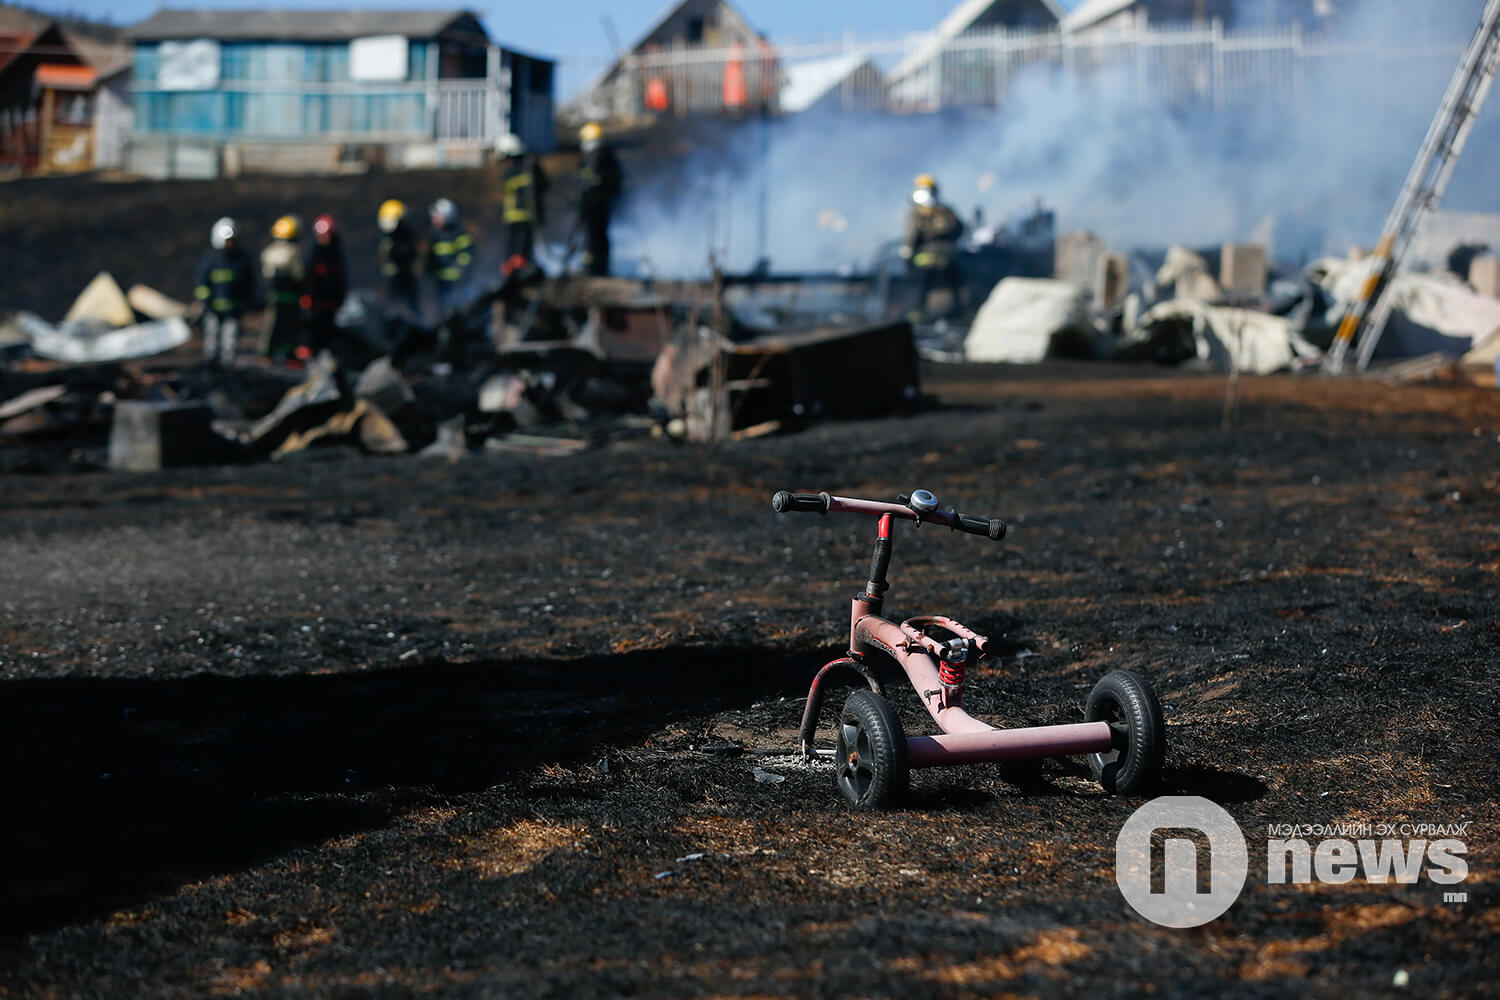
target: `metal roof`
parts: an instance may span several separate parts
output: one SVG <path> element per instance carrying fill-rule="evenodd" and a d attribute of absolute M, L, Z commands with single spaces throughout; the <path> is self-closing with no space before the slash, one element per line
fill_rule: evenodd
<path fill-rule="evenodd" d="M 944 48 L 958 38 L 993 7 L 999 0 L 963 0 L 938 26 L 923 44 L 901 60 L 890 75 L 892 79 L 901 79 L 910 75 L 940 55 Z M 1056 0 L 1038 0 L 1055 23 L 1060 22 L 1066 17 L 1066 13 Z"/>
<path fill-rule="evenodd" d="M 1063 20 L 1064 30 L 1075 30 L 1085 28 L 1130 8 L 1136 4 L 1137 0 L 1085 0 Z"/>
<path fill-rule="evenodd" d="M 640 53 L 652 36 L 671 18 L 689 4 L 692 0 L 668 0 L 667 5 L 627 51 L 636 54 Z M 716 0 L 715 7 L 719 9 L 727 21 L 747 35 L 758 34 L 742 13 L 727 0 Z M 580 96 L 585 96 L 596 90 L 617 73 L 621 66 L 624 53 L 619 53 L 617 58 L 593 76 L 580 92 Z"/>
<path fill-rule="evenodd" d="M 456 26 L 487 40 L 477 17 L 468 10 L 328 10 L 234 9 L 192 10 L 163 8 L 144 21 L 125 29 L 129 38 L 146 41 L 206 38 L 218 40 L 257 41 L 340 41 L 369 36 L 399 35 L 411 38 L 433 38 Z"/>

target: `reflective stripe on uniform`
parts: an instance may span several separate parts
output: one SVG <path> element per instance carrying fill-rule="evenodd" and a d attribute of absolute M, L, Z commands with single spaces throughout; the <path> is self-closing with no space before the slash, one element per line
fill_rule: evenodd
<path fill-rule="evenodd" d="M 439 256 L 451 256 L 454 252 L 454 241 L 443 240 L 435 242 L 432 249 L 435 254 Z"/>
<path fill-rule="evenodd" d="M 439 269 L 438 278 L 443 281 L 452 282 L 459 280 L 462 276 L 463 272 L 461 268 L 453 267 Z"/>
<path fill-rule="evenodd" d="M 200 285 L 195 288 L 194 293 L 196 299 L 205 300 L 209 298 L 211 294 L 211 290 L 206 286 Z"/>
<path fill-rule="evenodd" d="M 210 303 L 210 307 L 214 312 L 221 313 L 228 313 L 238 311 L 240 305 L 235 300 L 224 298 L 213 298 Z"/>
<path fill-rule="evenodd" d="M 229 268 L 215 268 L 210 271 L 209 278 L 214 283 L 228 283 L 233 281 L 236 276 L 236 270 Z"/>
<path fill-rule="evenodd" d="M 471 263 L 472 259 L 471 255 L 467 253 L 460 253 L 456 259 L 457 264 L 466 268 Z"/>
<path fill-rule="evenodd" d="M 504 183 L 505 188 L 503 201 L 504 205 L 503 218 L 508 223 L 532 222 L 533 217 L 529 204 L 522 204 L 521 197 L 522 189 L 532 186 L 533 178 L 528 172 L 506 179 Z"/>

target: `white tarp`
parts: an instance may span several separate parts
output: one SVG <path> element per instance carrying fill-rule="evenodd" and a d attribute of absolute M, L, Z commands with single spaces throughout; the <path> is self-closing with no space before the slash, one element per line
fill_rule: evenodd
<path fill-rule="evenodd" d="M 1175 297 L 1215 301 L 1223 297 L 1219 284 L 1209 272 L 1206 260 L 1199 254 L 1181 245 L 1173 245 L 1169 250 L 1161 267 L 1155 277 L 1155 283 L 1160 287 L 1175 286 Z"/>
<path fill-rule="evenodd" d="M 1479 295 L 1456 277 L 1402 271 L 1386 293 L 1392 297 L 1392 311 L 1377 347 L 1375 357 L 1404 358 L 1439 352 L 1452 356 L 1462 355 L 1500 329 L 1500 301 Z M 1341 303 L 1353 299 L 1368 275 L 1368 261 L 1351 261 L 1340 257 L 1315 261 L 1308 273 L 1329 292 L 1335 302 L 1325 318 L 1328 325 L 1336 324 L 1342 314 Z"/>
<path fill-rule="evenodd" d="M 1087 290 L 1074 283 L 1055 279 L 1007 277 L 998 283 L 977 313 L 965 341 L 966 360 L 982 362 L 1036 363 L 1054 353 L 1054 347 L 1068 347 L 1067 353 L 1075 354 L 1090 347 L 1092 342 Z"/>
<path fill-rule="evenodd" d="M 185 344 L 190 339 L 191 331 L 184 319 L 176 318 L 147 322 L 117 329 L 103 329 L 76 324 L 53 325 L 29 313 L 20 313 L 16 318 L 16 325 L 30 338 L 32 351 L 41 357 L 71 363 L 108 362 L 159 354 Z"/>
<path fill-rule="evenodd" d="M 64 317 L 64 324 L 79 322 L 97 322 L 113 327 L 129 326 L 135 322 L 135 316 L 127 297 L 108 271 L 100 271 L 90 282 L 76 299 Z"/>
<path fill-rule="evenodd" d="M 1253 310 L 1211 305 L 1198 300 L 1178 299 L 1158 304 L 1142 316 L 1135 330 L 1124 338 L 1116 351 L 1116 356 L 1156 356 L 1185 353 L 1181 340 L 1191 338 L 1191 358 L 1227 372 L 1234 371 L 1253 374 L 1267 374 L 1288 368 L 1296 358 L 1315 358 L 1322 353 L 1295 333 L 1288 319 Z M 1143 350 L 1159 340 L 1168 341 L 1158 350 Z"/>
<path fill-rule="evenodd" d="M 165 319 L 183 317 L 187 314 L 187 306 L 144 284 L 137 284 L 132 286 L 126 294 L 127 301 L 134 310 L 151 319 Z"/>
<path fill-rule="evenodd" d="M 408 73 L 408 60 L 409 44 L 406 37 L 398 35 L 358 37 L 349 42 L 349 72 L 351 80 L 371 82 L 398 82 L 406 80 Z"/>
<path fill-rule="evenodd" d="M 208 38 L 188 41 L 165 41 L 160 44 L 156 86 L 163 90 L 209 90 L 218 87 L 220 76 L 220 47 L 217 41 Z"/>

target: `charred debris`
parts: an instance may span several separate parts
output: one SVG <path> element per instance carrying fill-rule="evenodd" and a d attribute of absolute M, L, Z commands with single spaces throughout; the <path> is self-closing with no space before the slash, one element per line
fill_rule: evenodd
<path fill-rule="evenodd" d="M 919 403 L 918 357 L 909 322 L 876 318 L 875 283 L 864 278 L 754 275 L 699 282 L 650 282 L 615 278 L 499 279 L 432 324 L 363 290 L 352 292 L 337 315 L 337 333 L 328 349 L 299 363 L 273 364 L 253 353 L 253 320 L 234 364 L 205 364 L 192 327 L 193 310 L 143 285 L 124 293 L 107 273 L 95 277 L 60 324 L 24 312 L 0 319 L 0 469 L 16 473 L 98 468 L 144 471 L 176 466 L 255 461 L 308 461 L 354 455 L 420 454 L 454 461 L 479 451 L 566 455 L 648 436 L 709 443 L 790 430 L 815 419 L 881 416 Z"/>
<path fill-rule="evenodd" d="M 1009 225 L 973 228 L 956 256 L 958 282 L 926 290 L 892 253 L 877 254 L 864 273 L 775 274 L 768 267 L 696 281 L 564 276 L 497 279 L 433 323 L 366 291 L 353 291 L 339 312 L 330 349 L 300 364 L 278 365 L 255 356 L 253 319 L 235 364 L 205 365 L 190 308 L 140 284 L 125 292 L 104 272 L 88 284 L 61 323 L 26 313 L 0 317 L 0 470 L 42 472 L 101 467 L 134 470 L 238 461 L 302 461 L 357 454 L 418 454 L 454 460 L 482 451 L 564 456 L 649 436 L 709 444 L 793 430 L 815 420 L 880 417 L 930 403 L 920 392 L 919 360 L 1027 364 L 1064 356 L 1171 365 L 1233 375 L 1319 370 L 1347 300 L 1365 277 L 1359 250 L 1286 268 L 1255 242 L 1120 253 L 1085 231 L 1054 233 L 1053 213 L 1041 205 Z M 1433 240 L 1427 258 L 1395 281 L 1393 311 L 1372 374 L 1386 379 L 1462 378 L 1487 382 L 1500 344 L 1500 270 L 1492 253 L 1461 238 L 1452 252 Z"/>

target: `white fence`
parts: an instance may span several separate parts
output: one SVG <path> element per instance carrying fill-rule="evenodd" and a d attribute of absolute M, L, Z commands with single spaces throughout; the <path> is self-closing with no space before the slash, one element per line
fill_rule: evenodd
<path fill-rule="evenodd" d="M 878 108 L 899 112 L 1000 107 L 1023 76 L 1050 71 L 1052 83 L 1100 79 L 1143 102 L 1216 108 L 1298 102 L 1308 86 L 1324 86 L 1331 80 L 1368 88 L 1372 101 L 1397 92 L 1414 78 L 1446 80 L 1467 40 L 1305 38 L 1299 27 L 1226 31 L 1218 21 L 1197 25 L 1148 25 L 1140 21 L 1124 27 L 1082 33 L 981 31 L 945 41 L 929 33 L 891 40 L 768 47 L 760 50 L 677 47 L 627 56 L 599 72 L 563 110 L 568 117 L 622 120 L 644 116 L 798 111 L 815 106 L 846 110 Z"/>
<path fill-rule="evenodd" d="M 488 144 L 504 131 L 502 124 L 508 119 L 509 103 L 508 91 L 500 87 L 475 84 L 471 82 L 451 82 L 443 81 L 428 93 L 434 115 L 432 134 L 440 141 L 477 140 Z"/>

